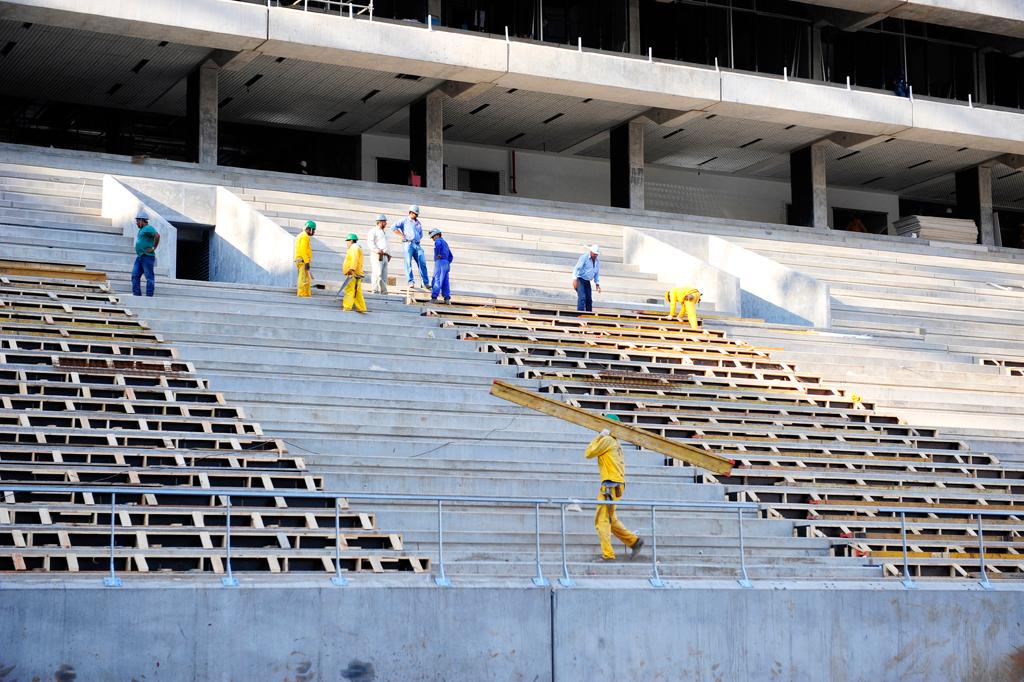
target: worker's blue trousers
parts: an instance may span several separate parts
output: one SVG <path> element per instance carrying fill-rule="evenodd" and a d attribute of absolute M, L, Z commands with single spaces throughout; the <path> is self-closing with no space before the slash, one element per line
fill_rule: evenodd
<path fill-rule="evenodd" d="M 146 280 L 146 296 L 150 297 L 154 296 L 155 282 L 155 267 L 156 259 L 154 255 L 138 255 L 135 261 L 131 275 L 132 293 L 136 296 L 141 296 L 141 278 L 144 273 Z"/>
<path fill-rule="evenodd" d="M 593 304 L 592 301 L 592 282 L 578 277 L 577 282 L 577 311 L 592 311 Z"/>
<path fill-rule="evenodd" d="M 449 279 L 451 262 L 448 260 L 435 260 L 434 274 L 431 286 L 431 298 L 435 299 L 441 294 L 445 300 L 450 299 L 450 283 Z"/>
<path fill-rule="evenodd" d="M 418 266 L 422 284 L 425 288 L 430 280 L 428 274 L 426 260 L 423 250 L 419 243 L 409 242 L 405 243 L 404 259 L 408 285 L 414 284 L 413 261 L 415 261 Z"/>

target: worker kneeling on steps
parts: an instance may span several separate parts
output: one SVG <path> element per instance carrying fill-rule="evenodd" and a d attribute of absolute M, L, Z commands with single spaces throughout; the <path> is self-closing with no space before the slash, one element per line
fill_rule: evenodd
<path fill-rule="evenodd" d="M 367 310 L 363 294 L 362 283 L 364 278 L 363 257 L 362 251 L 358 244 L 358 236 L 351 232 L 346 239 L 347 249 L 342 268 L 345 279 L 341 289 L 343 310 L 350 311 L 355 307 L 356 311 L 364 314 Z"/>
<path fill-rule="evenodd" d="M 618 440 L 611 436 L 609 429 L 604 429 L 590 443 L 585 452 L 586 459 L 597 458 L 601 481 L 601 486 L 598 501 L 619 501 L 623 496 L 625 484 L 624 472 L 625 468 L 623 452 Z M 633 559 L 643 547 L 644 541 L 625 527 L 617 518 L 615 505 L 598 505 L 595 515 L 595 527 L 600 540 L 603 561 L 611 561 L 616 558 L 611 541 L 612 534 L 629 548 L 629 558 Z M 618 415 L 606 414 L 606 418 L 619 422 Z"/>
<path fill-rule="evenodd" d="M 701 293 L 697 288 L 681 286 L 665 292 L 665 300 L 670 305 L 669 318 L 676 318 L 676 310 L 678 305 L 678 319 L 682 323 L 684 312 L 693 331 L 698 330 L 698 325 L 696 313 L 696 309 L 701 299 Z"/>

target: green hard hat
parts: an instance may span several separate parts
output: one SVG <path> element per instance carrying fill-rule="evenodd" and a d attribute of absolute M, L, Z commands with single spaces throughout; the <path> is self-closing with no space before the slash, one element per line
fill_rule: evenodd
<path fill-rule="evenodd" d="M 315 230 L 318 228 L 317 227 L 316 223 L 312 220 L 307 220 L 305 223 L 304 228 L 306 229 L 310 229 Z"/>
<path fill-rule="evenodd" d="M 605 413 L 603 416 L 606 418 L 616 422 L 621 422 L 621 420 L 616 414 L 610 413 Z"/>
<path fill-rule="evenodd" d="M 358 242 L 358 236 L 354 233 L 349 233 L 346 238 L 346 241 Z"/>

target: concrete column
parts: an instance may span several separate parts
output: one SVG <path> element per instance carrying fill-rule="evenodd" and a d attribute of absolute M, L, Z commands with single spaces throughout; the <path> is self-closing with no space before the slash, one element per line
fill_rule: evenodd
<path fill-rule="evenodd" d="M 993 216 L 991 164 L 984 164 L 957 172 L 955 178 L 956 200 L 956 215 L 960 218 L 974 220 L 979 229 L 979 243 L 986 245 L 996 245 L 995 228 Z"/>
<path fill-rule="evenodd" d="M 810 29 L 811 33 L 811 78 L 820 81 L 825 80 L 824 66 L 823 61 L 823 51 L 821 37 L 821 27 L 815 26 Z"/>
<path fill-rule="evenodd" d="M 187 150 L 189 160 L 204 166 L 216 166 L 218 162 L 218 132 L 219 102 L 218 85 L 220 66 L 208 59 L 188 76 L 186 92 L 186 115 L 188 131 Z"/>
<path fill-rule="evenodd" d="M 644 210 L 644 123 L 642 119 L 635 119 L 614 128 L 610 131 L 610 193 L 612 206 L 640 210 Z"/>
<path fill-rule="evenodd" d="M 818 142 L 791 153 L 790 157 L 791 193 L 791 202 L 792 206 L 790 224 L 828 230 L 828 209 L 824 142 Z"/>
<path fill-rule="evenodd" d="M 439 25 L 442 11 L 442 0 L 427 0 L 427 13 L 433 17 L 434 25 Z"/>
<path fill-rule="evenodd" d="M 425 186 L 442 190 L 444 169 L 443 148 L 443 103 L 445 96 L 442 92 L 436 90 L 410 105 L 410 160 L 412 172 L 422 176 Z"/>
<path fill-rule="evenodd" d="M 628 32 L 628 51 L 632 54 L 642 54 L 640 23 L 640 0 L 628 0 L 627 12 Z"/>

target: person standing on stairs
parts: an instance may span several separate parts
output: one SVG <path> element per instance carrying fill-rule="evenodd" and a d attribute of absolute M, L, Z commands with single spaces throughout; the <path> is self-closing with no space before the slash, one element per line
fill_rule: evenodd
<path fill-rule="evenodd" d="M 600 277 L 599 246 L 595 244 L 590 246 L 588 252 L 580 256 L 574 269 L 572 285 L 577 294 L 577 311 L 592 311 L 593 307 L 592 294 L 592 286 L 596 288 L 597 292 L 601 293 Z"/>
<path fill-rule="evenodd" d="M 408 211 L 408 217 L 396 223 L 392 229 L 396 234 L 402 238 L 405 258 L 405 265 L 408 287 L 413 289 L 415 285 L 413 269 L 414 260 L 418 267 L 423 290 L 427 288 L 429 280 L 424 252 L 420 244 L 423 234 L 423 227 L 418 218 L 421 208 L 417 205 L 410 205 Z"/>
<path fill-rule="evenodd" d="M 453 255 L 447 243 L 439 229 L 431 229 L 429 235 L 434 243 L 434 273 L 431 285 L 431 302 L 436 304 L 438 295 L 442 295 L 444 304 L 450 304 L 450 269 L 453 259 Z"/>
<path fill-rule="evenodd" d="M 604 429 L 590 442 L 584 454 L 587 459 L 597 458 L 601 483 L 598 501 L 618 501 L 623 497 L 625 485 L 625 467 L 623 451 L 617 439 L 611 436 L 609 429 Z M 629 560 L 635 558 L 644 546 L 644 540 L 625 527 L 617 518 L 615 505 L 598 505 L 595 515 L 595 527 L 601 543 L 601 560 L 606 561 L 614 561 L 615 555 L 611 542 L 612 534 L 629 548 Z M 617 415 L 609 413 L 602 416 L 616 422 L 622 421 Z"/>
<path fill-rule="evenodd" d="M 351 311 L 354 305 L 356 311 L 360 313 L 366 313 L 367 311 L 362 289 L 362 282 L 364 278 L 363 259 L 362 249 L 358 246 L 358 236 L 351 232 L 346 239 L 347 249 L 342 268 L 345 279 L 340 292 L 343 298 L 342 305 L 344 311 Z"/>
<path fill-rule="evenodd" d="M 294 256 L 294 262 L 297 268 L 297 297 L 311 297 L 311 260 L 312 256 L 311 239 L 315 234 L 317 227 L 315 222 L 311 220 L 306 220 L 303 231 L 295 239 Z"/>
<path fill-rule="evenodd" d="M 677 317 L 676 312 L 678 305 L 678 320 L 682 323 L 685 314 L 690 326 L 693 331 L 698 331 L 698 324 L 696 310 L 701 298 L 701 293 L 696 287 L 680 286 L 666 291 L 665 298 L 670 307 L 668 318 L 672 319 Z"/>
<path fill-rule="evenodd" d="M 371 271 L 372 293 L 388 295 L 387 283 L 388 277 L 388 265 L 391 258 L 388 245 L 388 237 L 386 229 L 387 217 L 383 214 L 378 214 L 376 221 L 376 226 L 370 229 L 368 240 L 371 262 Z"/>
<path fill-rule="evenodd" d="M 149 225 L 148 215 L 144 212 L 140 212 L 135 219 L 136 226 L 138 230 L 135 242 L 136 257 L 131 274 L 132 294 L 136 296 L 141 296 L 141 278 L 144 273 L 146 280 L 146 297 L 153 297 L 155 292 L 155 269 L 156 261 L 155 252 L 160 242 L 160 236 L 156 228 Z"/>

